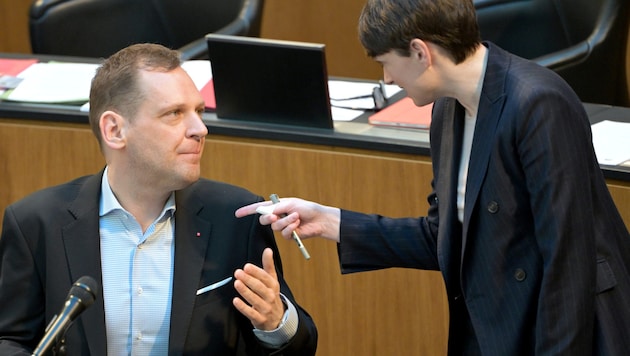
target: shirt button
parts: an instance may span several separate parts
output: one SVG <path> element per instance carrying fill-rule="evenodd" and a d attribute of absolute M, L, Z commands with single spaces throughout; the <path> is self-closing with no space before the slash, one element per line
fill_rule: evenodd
<path fill-rule="evenodd" d="M 137 290 L 138 295 L 142 295 L 143 291 L 143 288 L 141 287 L 140 286 Z"/>
<path fill-rule="evenodd" d="M 523 269 L 519 268 L 517 268 L 514 273 L 514 278 L 518 281 L 520 282 L 526 279 L 526 273 Z"/>
<path fill-rule="evenodd" d="M 136 336 L 136 340 L 142 340 L 143 336 L 142 333 L 138 333 Z"/>

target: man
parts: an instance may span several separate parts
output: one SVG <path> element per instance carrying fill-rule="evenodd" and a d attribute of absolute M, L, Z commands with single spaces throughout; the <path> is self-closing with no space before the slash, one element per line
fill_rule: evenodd
<path fill-rule="evenodd" d="M 304 238 L 320 236 L 337 242 L 342 273 L 396 267 L 440 270 L 445 280 L 450 311 L 449 355 L 622 355 L 630 349 L 630 237 L 608 191 L 591 144 L 590 123 L 579 99 L 564 81 L 553 72 L 502 50 L 492 43 L 481 43 L 472 0 L 368 0 L 359 19 L 359 35 L 367 53 L 382 65 L 385 82 L 400 85 L 419 106 L 434 102 L 430 140 L 434 176 L 427 217 L 395 219 L 353 212 L 289 197 L 276 205 L 272 214 L 263 214 L 259 219 L 287 237 L 295 230 Z M 237 209 L 236 216 L 247 216 L 264 202 Z"/>
<path fill-rule="evenodd" d="M 6 208 L 0 248 L 0 355 L 30 355 L 44 334 L 45 327 L 62 307 L 72 283 L 82 276 L 91 276 L 103 287 L 95 302 L 76 320 L 59 344 L 69 355 L 313 355 L 316 349 L 317 331 L 312 319 L 296 302 L 282 275 L 281 262 L 271 229 L 260 225 L 256 219 L 238 220 L 232 215 L 236 207 L 263 200 L 241 188 L 200 178 L 200 162 L 207 130 L 201 119 L 205 104 L 192 80 L 182 68 L 178 53 L 158 45 L 140 44 L 123 49 L 105 61 L 94 76 L 90 96 L 90 122 L 106 161 L 105 170 L 97 174 L 37 192 Z"/>

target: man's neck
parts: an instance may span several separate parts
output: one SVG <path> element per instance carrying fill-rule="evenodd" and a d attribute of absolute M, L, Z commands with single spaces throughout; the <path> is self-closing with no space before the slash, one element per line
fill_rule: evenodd
<path fill-rule="evenodd" d="M 161 192 L 159 188 L 149 184 L 145 184 L 130 180 L 128 175 L 118 176 L 116 169 L 112 167 L 108 167 L 108 180 L 112 191 L 118 201 L 123 208 L 133 215 L 142 228 L 143 232 L 152 224 L 162 211 L 166 202 L 170 196 L 172 192 Z"/>

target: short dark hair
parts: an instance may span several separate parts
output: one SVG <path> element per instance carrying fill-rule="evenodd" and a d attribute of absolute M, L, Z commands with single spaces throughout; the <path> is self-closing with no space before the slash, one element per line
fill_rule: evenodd
<path fill-rule="evenodd" d="M 99 119 L 103 112 L 110 110 L 132 118 L 135 114 L 144 97 L 144 93 L 140 89 L 138 83 L 138 75 L 141 70 L 170 71 L 175 69 L 181 65 L 180 53 L 157 44 L 144 43 L 132 45 L 121 50 L 106 59 L 97 70 L 91 84 L 89 119 L 91 127 L 98 140 L 100 146 L 102 139 L 99 127 Z"/>
<path fill-rule="evenodd" d="M 438 45 L 446 50 L 452 57 L 455 63 L 460 63 L 473 53 L 481 41 L 475 8 L 472 0 L 368 0 L 363 9 L 359 21 L 359 38 L 369 57 L 375 57 L 393 50 L 404 56 L 410 56 L 409 44 L 412 39 L 417 38 Z"/>

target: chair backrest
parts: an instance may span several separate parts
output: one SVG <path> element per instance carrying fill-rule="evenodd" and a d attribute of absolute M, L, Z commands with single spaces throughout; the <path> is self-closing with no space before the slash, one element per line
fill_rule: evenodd
<path fill-rule="evenodd" d="M 627 86 L 624 75 L 626 59 L 626 47 L 630 9 L 629 0 L 520 0 L 516 1 L 496 0 L 475 0 L 482 38 L 493 42 L 513 53 L 532 60 L 557 72 L 570 84 L 584 102 L 588 102 L 618 105 L 628 105 Z"/>
<path fill-rule="evenodd" d="M 234 35 L 259 36 L 264 0 L 59 0 L 35 0 L 30 8 L 29 21 L 30 36 L 32 51 L 36 54 L 50 54 L 92 57 L 106 57 L 131 44 L 144 42 L 159 43 L 174 49 L 183 49 L 185 59 L 204 57 L 208 55 L 204 36 L 209 33 L 220 33 Z"/>

